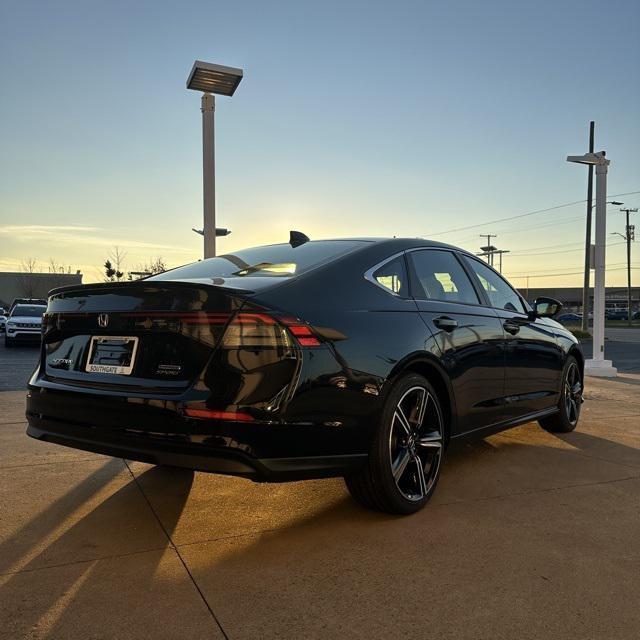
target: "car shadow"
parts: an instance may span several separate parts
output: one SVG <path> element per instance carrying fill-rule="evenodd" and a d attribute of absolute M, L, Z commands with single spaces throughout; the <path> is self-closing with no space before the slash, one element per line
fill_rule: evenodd
<path fill-rule="evenodd" d="M 1 636 L 8 638 L 42 636 L 60 638 L 64 637 L 73 602 L 83 598 L 83 591 L 92 580 L 86 580 L 94 570 L 97 563 L 125 555 L 150 554 L 152 560 L 140 563 L 137 578 L 144 584 L 151 584 L 164 552 L 171 544 L 150 511 L 148 516 L 153 522 L 147 527 L 153 534 L 155 544 L 140 540 L 125 544 L 130 550 L 122 549 L 123 553 L 115 553 L 100 547 L 100 543 L 110 544 L 105 526 L 114 530 L 144 504 L 144 498 L 132 484 L 135 480 L 126 483 L 32 557 L 14 573 L 7 573 L 11 565 L 21 564 L 20 559 L 32 555 L 35 540 L 41 540 L 55 534 L 56 529 L 79 508 L 106 487 L 123 470 L 123 460 L 111 459 L 37 515 L 0 544 L 0 604 L 0 619 L 10 625 Z M 160 467 L 153 467 L 139 476 L 169 488 L 171 493 L 171 508 L 164 511 L 162 527 L 170 537 L 175 528 L 189 495 L 193 481 L 193 471 Z M 56 573 L 54 580 L 43 574 L 42 581 L 48 588 L 27 589 L 24 579 L 25 573 L 47 571 L 54 566 Z M 107 582 L 100 587 L 108 594 L 103 605 L 117 603 L 122 606 L 128 606 L 112 592 L 114 585 Z M 82 633 L 77 637 L 113 637 L 109 630 L 94 628 Z M 128 617 L 132 612 L 116 610 L 110 615 Z M 3 608 L 19 602 L 20 608 L 10 613 Z M 78 551 L 77 559 L 68 561 L 70 548 Z M 59 557 L 68 559 L 58 564 L 51 560 Z M 90 588 L 95 594 L 95 584 Z"/>

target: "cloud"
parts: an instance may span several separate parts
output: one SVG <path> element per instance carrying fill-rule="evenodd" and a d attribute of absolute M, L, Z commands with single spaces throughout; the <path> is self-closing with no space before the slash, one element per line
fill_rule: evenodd
<path fill-rule="evenodd" d="M 1 225 L 0 234 L 7 236 L 14 242 L 32 242 L 40 240 L 47 242 L 50 248 L 53 241 L 58 249 L 60 245 L 87 246 L 99 246 L 103 248 L 111 246 L 119 246 L 124 248 L 171 252 L 181 254 L 185 253 L 185 249 L 171 244 L 154 243 L 136 239 L 136 233 L 132 231 L 131 237 L 116 237 L 107 235 L 102 228 L 91 226 L 61 225 Z M 98 235 L 94 232 L 103 232 Z"/>
<path fill-rule="evenodd" d="M 34 235 L 44 235 L 62 231 L 83 232 L 98 231 L 100 227 L 90 226 L 62 225 L 2 225 L 0 228 L 0 233 L 5 234 L 24 233 Z"/>

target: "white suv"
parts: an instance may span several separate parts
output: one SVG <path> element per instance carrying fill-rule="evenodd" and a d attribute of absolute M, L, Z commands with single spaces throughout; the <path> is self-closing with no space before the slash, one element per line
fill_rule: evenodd
<path fill-rule="evenodd" d="M 41 336 L 42 316 L 46 309 L 46 305 L 22 304 L 17 304 L 12 310 L 6 322 L 5 343 L 5 347 L 10 347 L 19 342 L 23 343 L 40 344 Z"/>

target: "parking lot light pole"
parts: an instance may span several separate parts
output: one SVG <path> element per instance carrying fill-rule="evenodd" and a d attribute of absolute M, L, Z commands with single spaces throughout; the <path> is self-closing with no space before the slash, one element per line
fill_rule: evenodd
<path fill-rule="evenodd" d="M 611 361 L 604 358 L 605 290 L 606 217 L 606 207 L 607 173 L 610 162 L 603 151 L 596 153 L 589 153 L 579 156 L 568 156 L 567 161 L 595 166 L 596 178 L 596 201 L 594 266 L 595 273 L 594 294 L 593 331 L 593 349 L 592 358 L 585 362 L 585 373 L 592 376 L 609 377 L 615 377 L 617 372 Z"/>
<path fill-rule="evenodd" d="M 201 100 L 203 140 L 203 226 L 204 246 L 204 259 L 214 257 L 216 252 L 215 197 L 215 157 L 214 134 L 215 99 L 214 94 L 229 96 L 233 95 L 243 77 L 243 70 L 199 61 L 195 61 L 187 81 L 186 88 L 203 92 Z"/>

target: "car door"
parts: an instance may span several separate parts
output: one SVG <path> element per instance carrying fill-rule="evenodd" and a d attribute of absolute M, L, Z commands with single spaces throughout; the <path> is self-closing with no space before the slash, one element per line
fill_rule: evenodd
<path fill-rule="evenodd" d="M 482 304 L 481 293 L 474 284 L 454 252 L 437 248 L 412 250 L 407 254 L 411 273 L 412 294 L 418 306 L 421 317 L 434 336 L 440 351 L 440 357 L 449 374 L 454 392 L 458 418 L 454 435 L 470 431 L 499 422 L 504 419 L 504 335 L 501 323 L 495 312 Z"/>
<path fill-rule="evenodd" d="M 517 418 L 549 407 L 557 403 L 563 362 L 563 356 L 552 326 L 542 319 L 532 319 L 522 298 L 501 275 L 480 260 L 464 255 L 466 263 L 479 282 L 483 294 L 500 319 L 505 332 L 506 344 L 506 368 L 505 387 L 510 417 Z"/>

